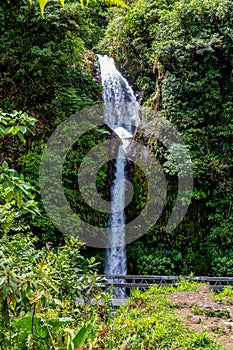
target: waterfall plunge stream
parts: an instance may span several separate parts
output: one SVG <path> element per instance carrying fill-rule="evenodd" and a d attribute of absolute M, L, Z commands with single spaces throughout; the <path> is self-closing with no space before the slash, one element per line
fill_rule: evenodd
<path fill-rule="evenodd" d="M 125 244 L 125 215 L 124 210 L 126 185 L 125 187 L 125 165 L 126 161 L 127 147 L 130 142 L 134 130 L 139 121 L 138 111 L 139 105 L 133 92 L 127 81 L 116 68 L 113 59 L 106 56 L 98 55 L 101 77 L 101 82 L 104 90 L 103 94 L 105 121 L 108 126 L 118 135 L 121 140 L 122 145 L 119 146 L 117 158 L 115 162 L 115 167 L 114 178 L 111 184 L 110 192 L 111 198 L 111 213 L 108 225 L 108 238 L 110 248 L 107 248 L 105 262 L 104 273 L 108 275 L 127 275 L 127 264 Z M 120 288 L 116 290 L 116 297 L 125 297 L 125 290 Z M 116 281 L 120 283 L 125 281 L 119 278 Z"/>

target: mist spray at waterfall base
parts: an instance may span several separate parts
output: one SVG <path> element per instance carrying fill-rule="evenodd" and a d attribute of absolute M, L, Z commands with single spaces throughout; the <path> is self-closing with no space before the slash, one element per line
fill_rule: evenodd
<path fill-rule="evenodd" d="M 127 147 L 135 127 L 139 121 L 138 111 L 139 105 L 133 92 L 127 81 L 116 68 L 113 59 L 106 56 L 98 56 L 101 74 L 101 82 L 104 90 L 103 95 L 105 119 L 106 123 L 115 133 L 121 140 L 122 144 L 119 148 L 117 158 L 115 161 L 115 168 L 114 175 L 110 190 L 111 200 L 111 212 L 108 224 L 108 239 L 110 248 L 106 248 L 106 256 L 104 269 L 104 273 L 108 275 L 127 275 L 127 261 L 125 245 L 125 214 L 124 210 L 125 204 L 125 195 L 126 187 L 125 168 Z M 125 292 L 124 288 L 116 288 L 115 297 L 125 297 Z M 119 283 L 125 282 L 121 278 L 113 280 Z M 111 278 L 109 282 L 113 281 Z"/>

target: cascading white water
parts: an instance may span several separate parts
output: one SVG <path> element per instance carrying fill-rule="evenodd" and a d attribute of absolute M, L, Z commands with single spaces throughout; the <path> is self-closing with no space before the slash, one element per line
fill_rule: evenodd
<path fill-rule="evenodd" d="M 104 272 L 108 275 L 127 275 L 127 265 L 125 245 L 125 215 L 124 211 L 125 203 L 125 159 L 127 150 L 127 146 L 134 130 L 139 121 L 138 111 L 139 105 L 133 92 L 127 81 L 116 68 L 113 59 L 106 56 L 98 55 L 101 74 L 101 82 L 104 90 L 103 95 L 105 119 L 106 124 L 118 135 L 121 140 L 122 144 L 119 148 L 117 158 L 115 162 L 115 168 L 114 179 L 111 185 L 110 193 L 112 206 L 109 222 L 108 238 L 110 248 L 107 248 Z M 125 293 L 123 289 L 119 289 L 115 292 L 117 297 L 124 297 Z M 124 282 L 121 279 L 117 279 L 117 282 Z"/>
<path fill-rule="evenodd" d="M 105 55 L 105 56 L 98 55 L 99 62 L 101 74 L 101 81 L 103 88 L 103 97 L 105 112 L 105 117 L 106 123 L 110 128 L 116 132 L 120 126 L 121 131 L 125 129 L 121 135 L 118 134 L 119 137 L 123 139 L 125 138 L 124 132 L 128 131 L 128 133 L 132 134 L 136 126 L 140 120 L 138 114 L 139 109 L 139 105 L 132 89 L 127 81 L 116 68 L 115 65 L 114 60 Z"/>
<path fill-rule="evenodd" d="M 109 275 L 127 275 L 127 266 L 125 246 L 125 217 L 124 210 L 122 210 L 122 203 L 124 206 L 125 198 L 125 151 L 124 146 L 120 146 L 119 148 L 115 166 L 115 177 L 111 187 L 112 214 L 111 215 L 109 221 L 108 238 L 112 248 L 108 248 L 106 252 L 105 269 L 105 273 Z M 120 290 L 117 291 L 118 296 L 123 296 Z M 118 279 L 118 283 L 122 280 Z"/>

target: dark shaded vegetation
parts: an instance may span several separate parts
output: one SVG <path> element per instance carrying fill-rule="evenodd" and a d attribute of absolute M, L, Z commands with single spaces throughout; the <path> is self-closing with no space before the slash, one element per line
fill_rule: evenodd
<path fill-rule="evenodd" d="M 120 13 L 115 15 L 108 26 L 105 39 L 101 44 L 101 49 L 107 45 L 110 54 L 114 56 L 124 71 L 131 76 L 138 89 L 144 91 L 144 103 L 152 106 L 155 114 L 161 114 L 175 125 L 189 149 L 194 168 L 194 190 L 191 204 L 185 218 L 176 230 L 169 234 L 164 231 L 176 194 L 174 187 L 177 180 L 171 165 L 167 167 L 169 180 L 167 211 L 165 211 L 156 226 L 149 231 L 140 241 L 129 246 L 128 251 L 130 272 L 176 274 L 192 271 L 196 274 L 229 275 L 233 274 L 232 247 L 233 242 L 232 219 L 232 121 L 233 112 L 232 75 L 232 31 L 233 9 L 231 1 L 180 1 L 175 3 L 171 1 L 141 1 L 137 2 L 133 8 L 124 16 Z M 157 155 L 160 151 L 165 154 L 165 163 L 170 157 L 153 136 L 152 126 L 148 123 L 138 136 L 141 140 L 146 129 L 150 129 L 150 136 L 144 141 Z"/>

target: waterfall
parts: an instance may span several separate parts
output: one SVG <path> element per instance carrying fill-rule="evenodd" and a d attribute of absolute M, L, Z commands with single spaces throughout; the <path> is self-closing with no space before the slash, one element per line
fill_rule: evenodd
<path fill-rule="evenodd" d="M 127 264 L 125 244 L 125 215 L 124 211 L 125 195 L 125 169 L 127 146 L 135 128 L 139 121 L 138 111 L 139 105 L 133 92 L 127 81 L 116 68 L 113 59 L 106 56 L 98 55 L 101 77 L 101 81 L 103 88 L 104 114 L 106 124 L 118 135 L 123 145 L 119 146 L 117 158 L 115 161 L 115 167 L 114 178 L 111 184 L 110 192 L 111 198 L 111 213 L 108 225 L 108 239 L 110 248 L 107 248 L 105 262 L 104 273 L 108 275 L 127 275 Z M 116 297 L 125 297 L 125 290 L 120 288 L 116 290 Z M 114 281 L 121 282 L 125 282 L 120 278 Z"/>
<path fill-rule="evenodd" d="M 124 182 L 125 174 L 125 151 L 124 146 L 120 146 L 119 148 L 115 166 L 115 177 L 113 182 L 111 185 L 111 189 L 112 213 L 110 216 L 109 221 L 108 236 L 109 242 L 112 246 L 106 250 L 105 269 L 105 274 L 112 275 L 127 275 L 127 265 L 125 245 L 125 214 L 121 207 L 125 200 L 125 180 Z M 117 290 L 117 296 L 124 296 L 121 290 Z M 116 282 L 123 282 L 120 278 Z"/>
<path fill-rule="evenodd" d="M 132 134 L 136 126 L 140 120 L 138 114 L 139 109 L 139 105 L 132 89 L 127 81 L 116 68 L 113 59 L 105 55 L 105 56 L 98 55 L 99 62 L 101 75 L 101 81 L 103 88 L 103 97 L 105 113 L 105 120 L 107 125 L 122 139 L 129 137 L 130 133 L 132 137 Z"/>

